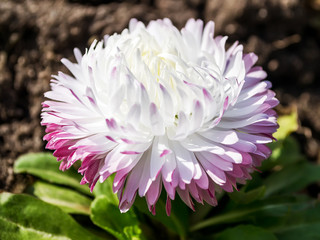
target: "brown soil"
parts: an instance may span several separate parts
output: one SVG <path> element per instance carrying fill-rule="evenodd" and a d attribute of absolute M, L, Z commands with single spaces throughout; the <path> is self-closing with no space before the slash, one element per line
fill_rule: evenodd
<path fill-rule="evenodd" d="M 200 18 L 205 21 L 214 20 L 216 24 L 216 33 L 230 36 L 229 43 L 238 40 L 245 45 L 245 52 L 254 51 L 259 57 L 259 64 L 267 71 L 281 102 L 284 106 L 295 104 L 298 108 L 301 126 L 297 134 L 304 152 L 311 160 L 320 162 L 320 54 L 320 0 L 303 1 L 295 0 L 246 0 L 242 1 L 232 0 L 154 0 L 118 1 L 96 0 L 86 1 L 48 0 L 44 1 L 30 0 L 0 0 L 0 190 L 20 192 L 25 184 L 26 177 L 14 175 L 12 168 L 14 160 L 20 155 L 29 152 L 43 151 L 45 143 L 41 140 L 45 130 L 39 125 L 41 107 L 40 103 L 44 100 L 43 93 L 49 89 L 50 76 L 63 68 L 59 60 L 63 57 L 73 59 L 72 50 L 77 47 L 83 50 L 95 38 L 101 39 L 104 35 L 119 32 L 126 27 L 130 18 L 134 17 L 146 23 L 152 19 L 169 17 L 180 29 L 189 18 Z"/>

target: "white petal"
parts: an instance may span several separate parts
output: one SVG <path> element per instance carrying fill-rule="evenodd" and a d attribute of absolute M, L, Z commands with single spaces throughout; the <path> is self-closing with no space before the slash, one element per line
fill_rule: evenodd
<path fill-rule="evenodd" d="M 150 175 L 150 165 L 151 151 L 149 148 L 143 155 L 139 161 L 139 166 L 136 167 L 140 167 L 138 168 L 143 169 L 139 183 L 139 196 L 145 196 L 145 195 L 149 189 L 152 183 L 152 181 Z"/>
<path fill-rule="evenodd" d="M 162 117 L 161 116 L 156 105 L 153 103 L 151 103 L 150 106 L 150 122 L 152 131 L 155 136 L 161 136 L 165 134 L 165 129 Z"/>
<path fill-rule="evenodd" d="M 168 145 L 168 140 L 166 136 L 162 136 L 158 137 L 155 137 L 153 141 L 151 158 L 150 161 L 150 176 L 153 182 L 164 164 L 167 157 L 167 155 L 172 153 Z"/>
<path fill-rule="evenodd" d="M 174 171 L 176 170 L 177 165 L 176 158 L 174 152 L 171 154 L 169 154 L 164 157 L 165 161 L 162 167 L 162 168 L 161 172 L 164 179 L 168 182 L 172 182 L 173 178 Z"/>
<path fill-rule="evenodd" d="M 211 50 L 213 46 L 212 41 L 213 43 L 214 29 L 214 23 L 213 21 L 209 21 L 206 25 L 203 32 L 202 45 L 201 49 L 210 53 L 213 51 Z"/>
<path fill-rule="evenodd" d="M 194 104 L 194 109 L 192 117 L 192 128 L 193 130 L 197 130 L 202 126 L 204 115 L 204 111 L 203 106 L 200 101 L 196 101 Z"/>
<path fill-rule="evenodd" d="M 266 119 L 267 119 L 268 115 L 263 113 L 261 113 L 246 119 L 242 119 L 238 120 L 236 119 L 232 120 L 228 120 L 222 119 L 218 125 L 218 127 L 223 128 L 227 128 L 231 129 L 244 127 L 252 124 L 258 122 L 262 121 Z"/>
<path fill-rule="evenodd" d="M 196 153 L 196 155 L 197 157 L 202 159 L 204 158 L 209 162 L 214 165 L 218 168 L 224 171 L 232 171 L 233 169 L 233 164 L 230 162 L 223 159 L 217 155 L 209 152 L 198 152 L 200 153 Z"/>
<path fill-rule="evenodd" d="M 207 173 L 208 175 L 216 184 L 221 185 L 225 184 L 227 180 L 224 171 L 221 170 L 209 162 L 206 158 L 202 157 L 200 157 L 198 158 L 201 164 Z"/>
<path fill-rule="evenodd" d="M 185 139 L 180 141 L 180 143 L 182 146 L 190 151 L 197 152 L 205 151 L 209 151 L 218 154 L 222 154 L 225 152 L 223 148 L 217 145 L 215 145 L 209 140 L 204 138 L 197 134 L 192 134 Z"/>
<path fill-rule="evenodd" d="M 80 63 L 82 59 L 82 55 L 80 50 L 77 48 L 74 49 L 74 54 L 76 59 L 78 63 Z"/>
<path fill-rule="evenodd" d="M 194 154 L 185 149 L 177 143 L 174 143 L 173 146 L 173 150 L 175 153 L 177 161 L 177 165 L 179 172 L 181 178 L 184 183 L 189 184 L 194 175 L 195 170 L 194 161 Z"/>
<path fill-rule="evenodd" d="M 211 129 L 209 130 L 204 132 L 200 132 L 199 134 L 204 137 L 218 143 L 230 145 L 236 143 L 239 139 L 236 132 L 234 131 L 226 131 L 222 130 L 222 131 Z"/>

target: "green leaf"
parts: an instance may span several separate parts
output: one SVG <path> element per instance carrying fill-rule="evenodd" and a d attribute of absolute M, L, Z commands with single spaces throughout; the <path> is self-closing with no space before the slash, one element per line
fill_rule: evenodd
<path fill-rule="evenodd" d="M 269 146 L 272 150 L 272 154 L 268 160 L 262 162 L 262 166 L 258 168 L 262 171 L 265 171 L 271 169 L 276 166 L 285 166 L 290 165 L 297 162 L 306 160 L 305 159 L 305 158 L 300 152 L 300 148 L 299 144 L 296 139 L 290 136 L 289 136 L 284 139 L 270 144 L 269 145 Z"/>
<path fill-rule="evenodd" d="M 264 184 L 266 187 L 265 197 L 278 193 L 289 193 L 300 190 L 312 183 L 320 180 L 320 166 L 311 164 L 312 163 L 305 162 L 297 164 L 287 166 L 281 170 L 272 174 L 264 180 Z"/>
<path fill-rule="evenodd" d="M 183 238 L 186 237 L 188 230 L 189 226 L 188 221 L 189 218 L 188 209 L 184 203 L 178 198 L 171 202 L 172 206 L 170 216 L 167 216 L 165 209 L 166 209 L 166 204 L 163 198 L 164 195 L 162 194 L 156 204 L 156 209 L 160 209 L 156 213 L 156 215 L 152 215 L 148 209 L 145 199 L 137 196 L 134 205 L 139 211 L 147 215 L 151 219 L 161 223 L 173 232 L 177 234 Z"/>
<path fill-rule="evenodd" d="M 276 236 L 270 232 L 260 227 L 258 227 L 251 225 L 241 225 L 236 227 L 227 229 L 217 235 L 216 240 L 232 240 L 236 239 L 255 240 L 257 239 L 262 240 L 277 240 Z"/>
<path fill-rule="evenodd" d="M 300 239 L 309 240 L 320 239 L 320 204 L 318 201 L 316 204 L 308 208 L 301 210 L 303 211 L 298 211 L 291 215 L 283 225 L 278 225 L 273 228 L 273 232 L 281 239 L 288 240 L 296 240 Z"/>
<path fill-rule="evenodd" d="M 122 240 L 137 239 L 142 239 L 142 232 L 139 226 L 139 222 L 132 210 L 130 210 L 126 213 L 121 213 L 118 207 L 112 203 L 108 197 L 103 195 L 100 195 L 92 202 L 91 207 L 91 213 L 90 217 L 93 223 L 98 226 L 107 231 L 118 239 Z"/>
<path fill-rule="evenodd" d="M 59 240 L 99 240 L 101 238 L 93 234 L 85 229 L 80 225 L 70 216 L 59 208 L 50 204 L 44 202 L 31 196 L 20 194 L 2 193 L 0 196 L 0 240 L 25 240 L 50 239 Z"/>
<path fill-rule="evenodd" d="M 247 192 L 244 192 L 244 190 L 239 191 L 235 191 L 231 193 L 229 193 L 230 198 L 237 203 L 242 204 L 247 204 L 255 201 L 262 198 L 264 195 L 266 189 L 265 186 L 261 186 L 257 188 Z M 246 187 L 242 188 L 245 189 L 245 188 Z"/>
<path fill-rule="evenodd" d="M 225 212 L 217 215 L 211 218 L 205 220 L 196 224 L 191 227 L 191 231 L 196 231 L 208 227 L 212 227 L 221 224 L 226 224 L 242 222 L 254 223 L 255 225 L 259 225 L 263 227 L 271 227 L 278 224 L 282 221 L 284 217 L 288 217 L 292 212 L 297 211 L 308 208 L 313 204 L 308 198 L 302 197 L 279 197 L 281 198 L 276 198 L 258 201 L 249 205 L 234 205 L 233 208 L 229 209 L 225 207 Z"/>
<path fill-rule="evenodd" d="M 297 109 L 295 109 L 288 115 L 280 116 L 278 119 L 279 128 L 277 132 L 274 135 L 275 138 L 279 140 L 286 138 L 289 135 L 293 132 L 295 132 L 298 128 L 298 123 L 297 118 L 298 120 L 297 113 Z"/>
<path fill-rule="evenodd" d="M 286 230 L 281 232 L 275 235 L 280 239 L 283 240 L 302 240 L 300 239 L 307 240 L 313 240 L 320 239 L 320 222 L 316 222 L 318 223 L 303 224 L 296 226 L 290 227 L 292 228 L 287 228 Z"/>
<path fill-rule="evenodd" d="M 60 171 L 59 168 L 60 163 L 56 159 L 51 153 L 29 153 L 19 157 L 15 162 L 14 167 L 14 173 L 27 173 L 38 177 L 49 182 L 63 185 L 72 187 L 88 195 L 92 196 L 89 189 L 87 185 L 80 185 L 81 176 L 75 169 L 71 168 L 64 172 Z"/>
<path fill-rule="evenodd" d="M 90 205 L 92 201 L 91 199 L 75 191 L 69 189 L 38 181 L 33 185 L 34 189 L 34 193 L 37 197 L 46 202 L 50 203 L 59 207 L 66 212 L 70 213 L 90 215 Z"/>
<path fill-rule="evenodd" d="M 101 195 L 105 196 L 108 198 L 109 202 L 113 203 L 114 205 L 118 205 L 119 203 L 119 201 L 117 195 L 113 193 L 113 189 L 112 188 L 113 184 L 113 180 L 114 176 L 110 176 L 110 177 L 103 182 L 104 183 L 97 182 L 95 187 L 93 191 L 94 196 L 97 197 Z"/>

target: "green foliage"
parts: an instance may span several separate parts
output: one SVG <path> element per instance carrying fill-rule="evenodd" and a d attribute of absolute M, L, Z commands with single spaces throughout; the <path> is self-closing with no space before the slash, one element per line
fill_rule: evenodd
<path fill-rule="evenodd" d="M 292 165 L 298 162 L 305 161 L 306 161 L 305 157 L 300 153 L 300 150 L 298 142 L 292 137 L 290 136 L 286 137 L 287 138 L 272 143 L 268 145 L 272 149 L 272 153 L 269 159 L 263 162 L 261 167 L 259 168 L 263 171 L 269 170 L 277 166 L 279 166 L 283 167 Z"/>
<path fill-rule="evenodd" d="M 300 239 L 307 240 L 311 240 L 320 239 L 320 230 L 319 232 L 320 226 L 320 222 L 316 222 L 318 223 L 302 224 L 296 225 L 289 228 L 284 229 L 276 235 L 282 240 L 302 240 Z"/>
<path fill-rule="evenodd" d="M 285 225 L 279 226 L 274 228 L 273 230 L 280 240 L 296 240 L 300 239 L 309 240 L 320 239 L 320 203 L 316 201 L 315 205 L 302 211 L 298 211 L 290 217 L 293 217 L 287 221 Z"/>
<path fill-rule="evenodd" d="M 318 239 L 319 234 L 317 228 L 320 222 L 320 204 L 309 198 L 303 197 L 279 197 L 257 202 L 249 206 L 245 206 L 233 205 L 230 210 L 226 210 L 225 213 L 215 216 L 193 226 L 192 231 L 198 231 L 203 228 L 210 228 L 218 231 L 223 226 L 245 223 L 264 229 L 264 232 L 272 233 L 279 239 L 299 239 L 298 236 L 302 239 Z M 233 233 L 236 234 L 236 231 L 232 230 L 231 233 L 227 230 L 215 235 L 220 237 L 216 239 L 229 239 Z M 260 237 L 255 236 L 254 232 L 247 232 L 246 238 L 252 239 L 260 239 Z M 242 236 L 237 239 L 245 239 Z M 304 233 L 307 237 L 302 237 Z M 222 236 L 226 238 L 219 238 Z"/>
<path fill-rule="evenodd" d="M 68 213 L 83 214 L 90 215 L 90 205 L 92 200 L 84 195 L 72 190 L 58 186 L 57 186 L 39 181 L 33 185 L 34 189 L 34 195 L 44 201 L 60 207 L 63 210 Z"/>
<path fill-rule="evenodd" d="M 113 181 L 113 176 L 110 176 L 110 177 L 103 182 L 104 183 L 97 182 L 97 183 L 93 191 L 94 196 L 97 197 L 101 196 L 102 195 L 107 197 L 109 202 L 115 204 L 113 205 L 118 205 L 119 203 L 119 201 L 117 195 L 113 193 L 112 187 Z"/>
<path fill-rule="evenodd" d="M 261 199 L 265 194 L 266 188 L 265 186 L 261 186 L 253 190 L 246 192 L 245 191 L 245 187 L 240 191 L 235 191 L 231 193 L 229 193 L 230 198 L 235 202 L 241 204 L 248 204 L 257 200 Z"/>
<path fill-rule="evenodd" d="M 299 161 L 303 161 L 305 160 L 304 156 L 300 152 L 300 148 L 298 142 L 289 135 L 294 132 L 298 129 L 297 114 L 296 108 L 291 114 L 278 117 L 279 129 L 273 136 L 278 140 L 268 145 L 272 151 L 272 154 L 268 160 L 263 162 L 260 168 L 263 171 L 268 170 L 278 165 L 284 166 L 293 164 Z"/>
<path fill-rule="evenodd" d="M 264 200 L 260 200 L 250 204 L 251 205 L 241 205 L 230 202 L 221 213 L 214 216 L 194 225 L 191 229 L 193 231 L 199 230 L 204 228 L 211 227 L 223 224 L 228 224 L 241 223 L 246 222 L 258 225 L 258 226 L 271 228 L 272 227 L 278 227 L 286 222 L 291 219 L 291 215 L 297 212 L 301 213 L 306 210 L 314 208 L 314 202 L 308 198 L 302 197 L 291 197 L 276 197 Z"/>
<path fill-rule="evenodd" d="M 3 240 L 34 240 L 38 239 L 71 240 L 91 240 L 102 239 L 88 231 L 80 225 L 70 216 L 59 208 L 50 204 L 44 202 L 31 196 L 6 193 L 2 193 L 0 196 L 0 239 Z"/>
<path fill-rule="evenodd" d="M 14 168 L 14 173 L 27 173 L 38 177 L 49 182 L 63 185 L 71 187 L 84 193 L 88 195 L 92 195 L 90 192 L 88 187 L 80 184 L 81 176 L 75 169 L 71 168 L 63 173 L 59 169 L 59 163 L 54 156 L 50 153 L 30 153 L 21 156 L 15 161 Z"/>
<path fill-rule="evenodd" d="M 188 218 L 189 212 L 185 204 L 179 199 L 172 201 L 172 207 L 170 216 L 167 216 L 165 209 L 166 209 L 166 203 L 163 194 L 159 199 L 156 205 L 156 209 L 160 209 L 156 213 L 156 215 L 152 215 L 148 209 L 144 198 L 137 197 L 135 201 L 134 206 L 141 212 L 145 214 L 150 218 L 155 221 L 161 223 L 173 232 L 183 237 L 187 236 L 188 228 Z"/>
<path fill-rule="evenodd" d="M 95 198 L 91 205 L 91 213 L 90 217 L 93 223 L 98 226 L 105 230 L 111 234 L 118 239 L 124 240 L 135 239 L 133 240 L 143 239 L 142 232 L 139 226 L 139 222 L 133 210 L 130 210 L 126 213 L 120 213 L 118 206 L 119 202 L 117 196 L 113 192 L 112 188 L 113 180 L 113 176 L 112 176 L 102 183 L 98 182 L 95 187 L 93 191 Z"/>
<path fill-rule="evenodd" d="M 229 228 L 219 234 L 215 239 L 218 240 L 232 240 L 236 239 L 255 240 L 257 239 L 262 240 L 277 240 L 276 236 L 262 228 L 254 226 L 255 225 L 241 225 L 233 228 Z"/>
<path fill-rule="evenodd" d="M 126 213 L 121 213 L 116 205 L 115 206 L 111 200 L 106 196 L 100 195 L 92 202 L 91 207 L 91 213 L 90 217 L 93 223 L 107 231 L 118 239 L 122 240 L 137 239 L 142 239 L 141 235 L 142 231 L 139 227 L 139 223 L 133 211 L 131 209 Z"/>
<path fill-rule="evenodd" d="M 299 163 L 293 165 L 287 166 L 279 171 L 274 172 L 274 173 L 267 177 L 264 181 L 266 188 L 265 196 L 270 196 L 274 194 L 280 194 L 289 193 L 301 190 L 313 182 L 320 181 L 320 166 L 312 164 L 306 161 Z"/>
<path fill-rule="evenodd" d="M 288 136 L 293 132 L 295 132 L 298 128 L 298 124 L 297 120 L 298 118 L 297 113 L 297 109 L 295 109 L 288 115 L 284 115 L 279 117 L 278 120 L 279 127 L 278 131 L 274 134 L 274 137 L 279 140 L 284 139 Z"/>

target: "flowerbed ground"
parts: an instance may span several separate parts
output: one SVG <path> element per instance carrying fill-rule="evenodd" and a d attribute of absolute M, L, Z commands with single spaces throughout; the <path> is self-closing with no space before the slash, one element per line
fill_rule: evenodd
<path fill-rule="evenodd" d="M 25 176 L 13 174 L 12 166 L 15 159 L 22 153 L 44 151 L 44 143 L 42 139 L 44 128 L 40 126 L 40 112 L 43 93 L 49 89 L 50 76 L 63 68 L 59 61 L 63 57 L 71 59 L 74 46 L 83 49 L 89 45 L 94 38 L 101 39 L 103 35 L 119 32 L 126 27 L 130 18 L 134 17 L 146 22 L 152 19 L 170 17 L 176 26 L 182 27 L 189 18 L 200 18 L 205 21 L 212 20 L 216 21 L 216 33 L 230 36 L 229 43 L 239 40 L 245 45 L 245 52 L 254 51 L 259 57 L 259 63 L 267 72 L 282 105 L 277 109 L 281 114 L 297 106 L 300 127 L 296 135 L 306 156 L 312 161 L 320 161 L 320 45 L 320 3 L 316 0 L 302 1 L 294 0 L 248 1 L 162 0 L 118 1 L 114 2 L 97 0 L 85 1 L 48 0 L 39 2 L 34 0 L 9 1 L 3 0 L 0 4 L 0 191 L 21 192 L 28 181 Z M 314 193 L 319 189 L 308 189 Z"/>

